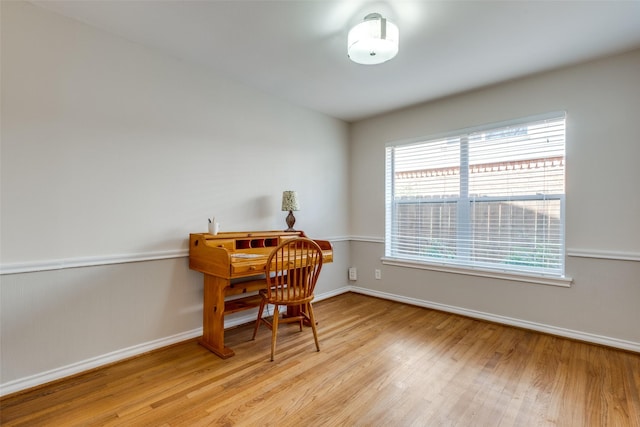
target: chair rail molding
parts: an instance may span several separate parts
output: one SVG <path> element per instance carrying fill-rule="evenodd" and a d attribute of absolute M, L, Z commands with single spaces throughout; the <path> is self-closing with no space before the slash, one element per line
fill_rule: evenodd
<path fill-rule="evenodd" d="M 101 256 L 79 257 L 48 260 L 0 264 L 0 275 L 4 275 L 26 273 L 74 268 L 98 266 L 103 265 L 118 264 L 168 259 L 185 257 L 189 256 L 189 249 L 179 249 L 175 250 L 140 252 L 141 253 L 107 255 Z M 348 242 L 352 239 L 348 236 L 336 236 L 338 237 L 325 238 L 333 243 L 338 242 Z"/>
<path fill-rule="evenodd" d="M 188 249 L 180 249 L 182 250 L 159 251 L 129 254 L 121 254 L 101 256 L 83 257 L 69 258 L 19 263 L 2 264 L 0 267 L 0 275 L 26 273 L 44 271 L 104 265 L 159 260 L 184 257 L 188 256 Z"/>
<path fill-rule="evenodd" d="M 615 251 L 611 250 L 582 249 L 581 249 L 569 248 L 571 249 L 567 249 L 567 256 L 571 257 L 590 258 L 611 260 L 630 261 L 640 262 L 640 252 Z"/>

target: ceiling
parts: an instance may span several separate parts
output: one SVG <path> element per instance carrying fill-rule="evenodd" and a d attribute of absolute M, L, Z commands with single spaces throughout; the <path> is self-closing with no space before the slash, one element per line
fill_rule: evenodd
<path fill-rule="evenodd" d="M 41 0 L 32 3 L 182 59 L 208 67 L 214 72 L 303 106 L 349 122 L 408 106 L 512 79 L 640 47 L 640 0 L 614 1 L 460 1 L 398 0 L 376 1 L 352 0 L 263 0 L 197 1 L 177 0 Z M 400 49 L 397 57 L 382 65 L 361 65 L 350 62 L 346 53 L 347 30 L 372 12 L 378 12 L 398 25 L 400 32 Z"/>

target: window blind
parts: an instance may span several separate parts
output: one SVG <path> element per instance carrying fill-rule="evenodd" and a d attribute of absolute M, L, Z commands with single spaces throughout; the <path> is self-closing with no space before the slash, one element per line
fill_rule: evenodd
<path fill-rule="evenodd" d="M 564 200 L 565 154 L 565 115 L 556 113 L 543 118 L 525 119 L 498 126 L 489 126 L 423 141 L 393 144 L 386 147 L 386 213 L 385 256 L 394 258 L 459 265 L 474 268 L 557 276 L 564 276 Z"/>

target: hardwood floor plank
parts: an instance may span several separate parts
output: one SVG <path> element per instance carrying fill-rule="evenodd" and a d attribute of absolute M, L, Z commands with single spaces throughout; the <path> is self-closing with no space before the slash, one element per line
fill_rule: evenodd
<path fill-rule="evenodd" d="M 640 355 L 380 299 L 348 293 L 315 304 L 321 350 L 317 353 L 309 327 L 298 333 L 298 325 L 284 325 L 280 330 L 275 362 L 269 362 L 270 332 L 261 328 L 255 341 L 250 341 L 253 325 L 243 325 L 226 331 L 227 344 L 237 355 L 224 361 L 191 340 L 48 385 L 0 399 L 0 423 L 4 426 L 244 426 L 267 425 L 290 426 L 476 426 L 607 426 L 640 427 Z"/>

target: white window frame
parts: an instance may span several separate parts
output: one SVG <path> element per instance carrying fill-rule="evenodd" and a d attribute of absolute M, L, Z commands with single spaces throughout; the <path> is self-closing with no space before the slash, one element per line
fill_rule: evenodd
<path fill-rule="evenodd" d="M 393 168 L 394 162 L 388 159 L 390 148 L 449 138 L 466 138 L 469 134 L 486 131 L 490 131 L 501 127 L 522 125 L 547 119 L 566 118 L 566 112 L 552 112 L 550 113 L 463 129 L 422 138 L 389 143 L 385 147 L 385 230 L 385 255 L 382 259 L 383 264 L 398 266 L 432 270 L 486 277 L 568 287 L 573 280 L 565 275 L 566 252 L 565 235 L 565 193 L 553 195 L 531 195 L 507 198 L 496 196 L 474 197 L 474 202 L 493 201 L 513 201 L 518 199 L 530 201 L 535 199 L 560 200 L 561 246 L 561 272 L 535 271 L 519 271 L 517 267 L 499 268 L 494 264 L 468 263 L 460 254 L 453 260 L 443 260 L 418 256 L 394 256 L 391 250 L 393 236 L 392 232 L 394 205 L 393 194 L 395 172 Z M 469 207 L 471 203 L 464 203 L 465 197 L 468 201 L 468 181 L 466 185 L 461 172 L 461 192 L 458 198 L 446 200 L 459 204 L 458 206 Z M 464 155 L 465 145 L 468 151 L 468 141 L 461 141 L 461 153 L 459 166 L 461 170 L 468 166 L 468 157 Z M 437 202 L 442 203 L 445 199 L 437 199 L 423 203 Z M 458 209 L 458 215 L 465 215 L 464 209 Z M 566 121 L 565 123 L 565 155 L 566 153 Z M 470 226 L 469 222 L 465 219 L 464 223 Z M 464 228 L 457 233 L 464 233 Z"/>

